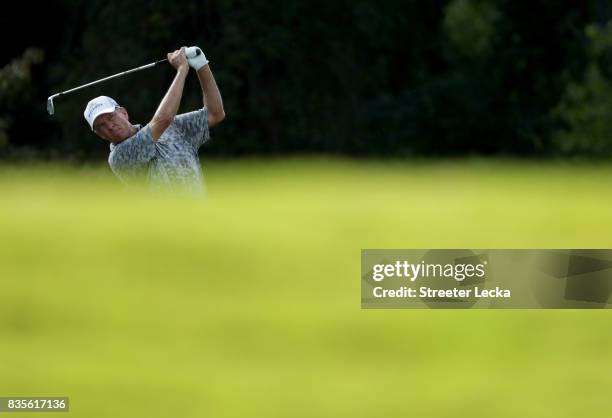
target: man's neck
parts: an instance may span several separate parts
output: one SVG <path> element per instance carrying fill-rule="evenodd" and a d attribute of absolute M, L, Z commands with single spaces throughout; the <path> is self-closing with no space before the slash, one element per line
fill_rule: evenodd
<path fill-rule="evenodd" d="M 133 124 L 132 123 L 130 132 L 129 134 L 125 139 L 118 141 L 115 142 L 111 141 L 112 144 L 117 145 L 136 134 L 141 128 L 141 125 L 139 124 Z"/>

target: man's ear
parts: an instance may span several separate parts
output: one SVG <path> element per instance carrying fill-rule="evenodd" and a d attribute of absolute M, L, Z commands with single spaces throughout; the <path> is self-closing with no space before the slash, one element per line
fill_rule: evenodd
<path fill-rule="evenodd" d="M 124 115 L 124 116 L 129 122 L 129 115 L 127 111 L 128 110 L 123 107 L 118 107 L 116 111 L 117 111 Z"/>

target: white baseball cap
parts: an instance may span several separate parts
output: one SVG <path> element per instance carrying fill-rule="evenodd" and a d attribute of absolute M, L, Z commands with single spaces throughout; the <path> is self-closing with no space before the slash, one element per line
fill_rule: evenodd
<path fill-rule="evenodd" d="M 119 105 L 115 100 L 107 96 L 99 96 L 89 101 L 84 112 L 84 116 L 93 131 L 93 125 L 95 120 L 99 115 L 107 113 L 112 113 Z"/>

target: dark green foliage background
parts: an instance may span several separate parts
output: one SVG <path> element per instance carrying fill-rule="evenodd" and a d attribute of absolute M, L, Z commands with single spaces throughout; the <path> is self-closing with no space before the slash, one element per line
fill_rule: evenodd
<path fill-rule="evenodd" d="M 24 93 L 15 98 L 0 87 L 0 129 L 4 129 L 5 143 L 0 142 L 0 156 L 27 154 L 80 159 L 97 159 L 107 154 L 108 148 L 90 132 L 81 112 L 89 99 L 101 93 L 112 96 L 128 109 L 133 122 L 148 123 L 171 81 L 174 73 L 168 64 L 118 79 L 58 99 L 54 118 L 45 113 L 45 99 L 51 94 L 165 57 L 167 52 L 184 45 L 201 45 L 209 59 L 223 96 L 228 119 L 215 132 L 206 152 L 218 155 L 314 153 L 387 156 L 488 154 L 493 155 L 546 156 L 575 153 L 605 155 L 612 147 L 601 143 L 612 128 L 602 123 L 597 147 L 589 147 L 589 135 L 581 135 L 580 126 L 593 124 L 571 115 L 591 103 L 587 94 L 581 102 L 561 107 L 569 85 L 583 85 L 588 66 L 595 62 L 606 82 L 610 73 L 610 48 L 605 45 L 593 54 L 587 28 L 604 26 L 612 14 L 607 2 L 598 0 L 578 1 L 443 0 L 423 1 L 325 1 L 297 2 L 274 0 L 255 2 L 235 0 L 185 1 L 53 0 L 34 8 L 24 3 L 2 18 L 4 37 L 3 67 L 22 56 L 27 47 L 37 47 L 45 53 L 42 63 L 31 65 L 31 77 L 21 83 Z M 180 112 L 196 109 L 201 101 L 197 78 L 192 74 L 186 86 Z M 569 146 L 561 146 L 557 136 L 578 135 Z M 29 25 L 19 24 L 26 15 Z"/>

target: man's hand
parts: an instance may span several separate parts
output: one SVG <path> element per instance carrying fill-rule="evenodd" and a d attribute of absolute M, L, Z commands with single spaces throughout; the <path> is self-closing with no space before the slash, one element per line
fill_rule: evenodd
<path fill-rule="evenodd" d="M 196 46 L 193 46 L 186 49 L 186 57 L 187 55 L 189 65 L 197 71 L 209 63 L 208 59 L 206 57 L 200 48 Z"/>
<path fill-rule="evenodd" d="M 169 63 L 177 70 L 183 68 L 187 68 L 189 64 L 185 52 L 186 47 L 182 47 L 180 50 L 176 50 L 172 53 L 168 53 L 167 56 Z"/>

